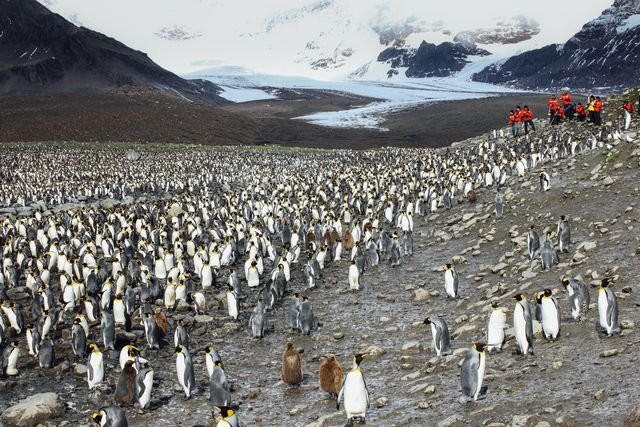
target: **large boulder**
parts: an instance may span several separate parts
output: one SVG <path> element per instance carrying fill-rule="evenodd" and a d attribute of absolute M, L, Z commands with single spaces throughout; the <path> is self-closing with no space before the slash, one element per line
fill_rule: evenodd
<path fill-rule="evenodd" d="M 40 393 L 24 399 L 19 402 L 15 405 L 10 407 L 3 412 L 0 418 L 2 422 L 8 425 L 22 427 L 33 426 L 64 415 L 65 409 L 64 403 L 60 401 L 56 393 L 50 392 L 48 393 Z"/>

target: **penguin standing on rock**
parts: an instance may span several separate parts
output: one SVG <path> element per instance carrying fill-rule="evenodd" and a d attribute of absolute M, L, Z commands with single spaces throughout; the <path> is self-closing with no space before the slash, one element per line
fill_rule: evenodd
<path fill-rule="evenodd" d="M 125 364 L 125 366 L 121 373 L 117 383 L 116 389 L 114 397 L 114 401 L 123 406 L 131 406 L 135 401 L 135 386 L 137 373 L 134 366 L 135 362 L 134 358 L 129 358 Z"/>
<path fill-rule="evenodd" d="M 195 377 L 191 357 L 187 348 L 181 345 L 177 345 L 175 350 L 176 358 L 176 369 L 178 378 L 178 382 L 183 388 L 185 393 L 186 399 L 189 399 L 196 390 Z"/>
<path fill-rule="evenodd" d="M 437 356 L 443 356 L 451 354 L 450 343 L 450 336 L 448 326 L 444 320 L 436 316 L 432 316 L 425 319 L 423 323 L 431 326 L 433 345 L 436 352 Z"/>
<path fill-rule="evenodd" d="M 327 392 L 331 397 L 336 398 L 342 386 L 344 377 L 342 369 L 337 359 L 333 354 L 329 353 L 321 364 L 319 369 L 320 387 L 323 391 Z"/>
<path fill-rule="evenodd" d="M 95 344 L 91 343 L 89 346 L 89 358 L 87 366 L 87 378 L 89 389 L 92 390 L 102 383 L 104 377 L 104 373 L 103 354 Z"/>
<path fill-rule="evenodd" d="M 340 407 L 340 402 L 344 396 L 344 406 L 347 417 L 350 423 L 365 423 L 366 413 L 369 406 L 369 396 L 368 391 L 364 377 L 361 371 L 360 364 L 367 354 L 355 354 L 352 370 L 346 376 L 343 386 L 338 395 L 336 407 L 339 411 Z"/>
<path fill-rule="evenodd" d="M 38 358 L 40 367 L 46 369 L 50 369 L 54 367 L 55 363 L 55 348 L 53 342 L 50 338 L 44 338 L 41 342 L 39 347 Z"/>
<path fill-rule="evenodd" d="M 492 305 L 492 311 L 490 315 L 487 330 L 487 351 L 490 353 L 498 352 L 502 351 L 502 348 L 506 339 L 504 330 L 506 326 L 506 314 L 496 301 Z"/>
<path fill-rule="evenodd" d="M 461 404 L 472 400 L 477 401 L 480 396 L 484 391 L 482 386 L 486 367 L 486 362 L 485 345 L 481 343 L 474 343 L 472 347 L 468 350 L 461 367 L 461 374 L 460 378 L 462 391 Z"/>
<path fill-rule="evenodd" d="M 212 405 L 219 406 L 229 406 L 231 403 L 231 393 L 229 384 L 221 360 L 214 361 L 214 366 L 210 376 L 209 391 L 209 398 Z"/>
<path fill-rule="evenodd" d="M 587 286 L 582 282 L 576 279 L 570 279 L 566 277 L 562 279 L 562 284 L 567 291 L 569 295 L 568 299 L 572 317 L 577 321 L 581 321 L 585 319 L 590 303 L 590 295 Z"/>
<path fill-rule="evenodd" d="M 603 278 L 599 289 L 598 304 L 599 319 L 600 329 L 609 336 L 620 334 L 621 330 L 618 319 L 618 307 L 617 298 L 615 294 L 609 287 L 610 282 L 608 278 Z"/>
<path fill-rule="evenodd" d="M 3 369 L 4 374 L 8 376 L 16 376 L 20 373 L 17 368 L 18 358 L 20 354 L 20 349 L 18 341 L 13 341 L 11 344 L 4 348 L 2 356 Z"/>
<path fill-rule="evenodd" d="M 150 368 L 148 363 L 146 363 L 139 371 L 136 377 L 136 386 L 135 390 L 136 400 L 141 409 L 147 409 L 149 406 L 151 398 L 151 393 L 153 386 L 154 372 L 152 368 Z"/>
<path fill-rule="evenodd" d="M 533 260 L 536 256 L 539 250 L 540 246 L 540 238 L 533 225 L 531 225 L 528 233 L 527 244 L 527 248 L 530 260 Z"/>
<path fill-rule="evenodd" d="M 448 297 L 454 299 L 459 296 L 458 289 L 458 276 L 456 271 L 452 264 L 446 264 L 444 276 L 445 280 L 445 290 Z"/>
<path fill-rule="evenodd" d="M 569 252 L 570 239 L 571 239 L 570 227 L 565 215 L 561 215 L 557 226 L 558 244 L 560 252 Z"/>
<path fill-rule="evenodd" d="M 539 176 L 540 187 L 540 191 L 544 192 L 549 190 L 551 182 L 550 181 L 550 177 L 546 171 L 542 171 Z"/>
<path fill-rule="evenodd" d="M 560 312 L 556 298 L 552 295 L 552 291 L 549 289 L 545 289 L 542 295 L 541 302 L 541 318 L 543 334 L 548 341 L 554 341 L 558 338 L 560 330 Z"/>
<path fill-rule="evenodd" d="M 533 355 L 533 326 L 529 304 L 524 294 L 521 293 L 514 296 L 513 298 L 516 302 L 513 317 L 514 327 L 514 331 L 520 354 L 526 356 L 530 354 Z"/>
<path fill-rule="evenodd" d="M 291 385 L 298 385 L 302 382 L 303 378 L 300 355 L 298 349 L 295 348 L 291 342 L 288 342 L 282 357 L 282 367 L 281 376 L 284 383 Z"/>
<path fill-rule="evenodd" d="M 98 412 L 94 412 L 91 416 L 92 420 L 98 425 L 102 427 L 128 427 L 127 420 L 124 412 L 119 406 L 115 405 L 110 406 L 101 408 Z"/>

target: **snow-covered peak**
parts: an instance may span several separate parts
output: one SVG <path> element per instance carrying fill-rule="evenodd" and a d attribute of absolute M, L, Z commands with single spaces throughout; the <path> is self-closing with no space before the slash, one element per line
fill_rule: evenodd
<path fill-rule="evenodd" d="M 612 5 L 613 0 L 589 0 L 576 7 L 575 3 L 552 0 L 538 0 L 534 7 L 519 8 L 515 14 L 510 0 L 487 0 L 480 2 L 465 0 L 450 0 L 444 2 L 433 0 L 193 0 L 168 1 L 144 0 L 39 0 L 54 11 L 87 27 L 106 34 L 147 53 L 157 63 L 177 73 L 191 73 L 202 69 L 224 66 L 235 66 L 261 73 L 307 76 L 315 78 L 340 80 L 372 66 L 381 51 L 393 45 L 417 49 L 423 41 L 437 45 L 446 42 L 472 42 L 493 54 L 495 60 L 523 51 L 566 40 L 587 22 L 598 16 L 602 10 Z M 562 25 L 557 24 L 557 16 L 563 17 Z"/>

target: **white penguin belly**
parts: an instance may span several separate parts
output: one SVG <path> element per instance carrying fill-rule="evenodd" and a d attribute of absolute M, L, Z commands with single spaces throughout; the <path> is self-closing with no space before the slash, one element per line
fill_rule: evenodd
<path fill-rule="evenodd" d="M 603 289 L 600 289 L 598 299 L 598 307 L 600 323 L 601 327 L 606 329 L 608 328 L 607 319 L 607 312 L 608 302 L 607 298 L 606 293 Z"/>
<path fill-rule="evenodd" d="M 442 350 L 436 338 L 437 331 L 436 327 L 432 322 L 431 324 L 431 328 L 433 344 L 435 350 L 437 355 L 440 356 Z"/>
<path fill-rule="evenodd" d="M 482 354 L 479 355 L 480 361 L 478 369 L 478 375 L 477 388 L 474 394 L 474 400 L 477 400 L 479 395 L 482 388 L 483 380 L 485 372 L 486 362 L 486 358 L 485 354 L 480 353 Z"/>
<path fill-rule="evenodd" d="M 183 355 L 182 354 L 178 354 L 176 361 L 176 365 L 178 380 L 179 384 L 184 388 L 185 388 L 184 377 L 186 365 L 185 367 L 185 359 Z"/>
<path fill-rule="evenodd" d="M 522 353 L 527 355 L 529 344 L 526 335 L 526 324 L 524 316 L 524 310 L 518 302 L 514 314 L 514 328 L 516 339 Z"/>
<path fill-rule="evenodd" d="M 554 339 L 558 336 L 559 328 L 556 306 L 550 298 L 542 298 L 542 325 L 544 332 L 546 336 L 550 336 Z"/>
<path fill-rule="evenodd" d="M 487 343 L 489 351 L 496 349 L 500 350 L 504 341 L 504 329 L 506 317 L 503 312 L 499 311 L 494 311 L 491 315 L 489 322 L 487 333 Z"/>
<path fill-rule="evenodd" d="M 357 417 L 365 417 L 367 407 L 368 395 L 363 378 L 361 373 L 350 372 L 347 376 L 344 387 L 345 387 L 344 396 L 344 407 L 348 418 Z"/>

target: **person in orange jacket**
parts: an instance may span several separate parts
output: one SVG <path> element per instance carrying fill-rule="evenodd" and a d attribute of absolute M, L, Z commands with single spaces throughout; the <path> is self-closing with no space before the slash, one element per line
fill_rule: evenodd
<path fill-rule="evenodd" d="M 559 124 L 564 118 L 564 108 L 558 108 L 554 116 L 551 124 L 554 125 Z"/>
<path fill-rule="evenodd" d="M 631 102 L 627 99 L 623 104 L 623 108 L 625 117 L 625 130 L 628 130 L 630 127 L 632 114 L 634 113 L 634 108 Z"/>
<path fill-rule="evenodd" d="M 511 126 L 512 136 L 514 136 L 514 138 L 517 134 L 517 131 L 515 114 L 514 110 L 510 110 L 509 121 L 509 125 Z"/>
<path fill-rule="evenodd" d="M 520 136 L 522 129 L 524 116 L 521 108 L 518 104 L 514 113 L 514 116 L 516 124 L 516 136 Z"/>
<path fill-rule="evenodd" d="M 531 127 L 532 131 L 535 131 L 535 125 L 533 121 L 533 113 L 529 108 L 526 104 L 522 112 L 523 114 L 524 129 L 525 133 L 526 136 L 528 133 L 528 128 Z"/>
<path fill-rule="evenodd" d="M 562 94 L 561 98 L 563 106 L 565 109 L 571 104 L 572 98 L 570 94 L 566 91 Z"/>
<path fill-rule="evenodd" d="M 594 107 L 594 123 L 597 127 L 601 125 L 601 114 L 604 104 L 604 103 L 598 95 L 595 100 Z"/>
<path fill-rule="evenodd" d="M 556 96 L 552 95 L 547 102 L 549 106 L 549 110 L 550 122 L 553 122 L 555 115 L 556 112 L 559 106 L 559 104 Z"/>
<path fill-rule="evenodd" d="M 582 104 L 583 103 L 578 103 L 578 104 L 576 108 L 577 120 L 581 122 L 583 122 L 586 120 L 587 112 L 585 108 Z"/>

